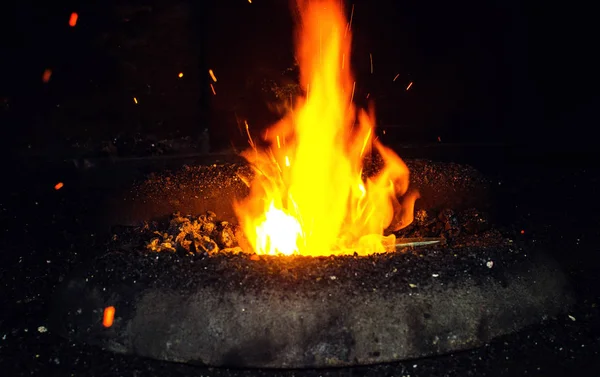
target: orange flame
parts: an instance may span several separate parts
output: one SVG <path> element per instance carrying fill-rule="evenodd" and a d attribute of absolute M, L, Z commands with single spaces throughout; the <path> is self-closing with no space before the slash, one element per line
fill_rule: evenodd
<path fill-rule="evenodd" d="M 349 254 L 356 252 L 361 255 L 395 250 L 395 235 L 383 236 L 385 229 L 396 230 L 411 224 L 417 193 L 407 193 L 409 184 L 409 169 L 393 151 L 374 139 L 374 113 L 356 109 L 352 102 L 355 86 L 354 80 L 348 69 L 343 69 L 343 61 L 350 61 L 351 33 L 338 0 L 296 0 L 300 11 L 297 51 L 301 74 L 301 84 L 307 94 L 296 101 L 294 110 L 268 130 L 264 138 L 267 146 L 262 148 L 249 137 L 251 148 L 242 153 L 256 171 L 248 197 L 235 203 L 236 213 L 249 242 L 257 254 L 286 255 L 298 254 L 311 256 Z M 374 176 L 363 179 L 363 160 L 374 147 L 383 160 L 385 166 Z"/>

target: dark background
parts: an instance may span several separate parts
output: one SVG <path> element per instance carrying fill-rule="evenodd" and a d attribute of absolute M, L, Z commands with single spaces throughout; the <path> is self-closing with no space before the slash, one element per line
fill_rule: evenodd
<path fill-rule="evenodd" d="M 133 136 L 154 140 L 188 137 L 197 141 L 209 130 L 213 152 L 245 141 L 238 129 L 238 120 L 247 118 L 255 132 L 277 118 L 269 109 L 270 96 L 263 91 L 264 81 L 289 82 L 291 76 L 281 74 L 293 61 L 292 26 L 287 0 L 246 0 L 68 1 L 48 2 L 22 0 L 1 8 L 0 83 L 0 151 L 14 158 L 3 160 L 0 206 L 0 369 L 6 375 L 112 375 L 248 375 L 254 372 L 213 369 L 208 370 L 104 352 L 60 338 L 51 327 L 46 334 L 35 329 L 47 324 L 55 287 L 83 263 L 102 253 L 115 223 L 109 202 L 119 203 L 124 192 L 130 193 L 133 181 L 147 178 L 150 173 L 220 160 L 221 156 L 168 159 L 91 159 L 90 167 L 75 159 L 100 144 L 130 142 Z M 357 82 L 357 100 L 363 104 L 367 92 L 374 99 L 380 127 L 386 129 L 386 144 L 417 144 L 397 149 L 402 158 L 422 158 L 471 164 L 488 177 L 494 196 L 493 207 L 503 214 L 497 220 L 510 238 L 530 249 L 540 247 L 557 259 L 573 284 L 578 304 L 566 316 L 468 352 L 434 358 L 348 370 L 288 371 L 282 375 L 375 376 L 409 375 L 430 376 L 599 376 L 600 324 L 600 227 L 598 223 L 600 171 L 595 156 L 598 94 L 596 13 L 576 3 L 515 1 L 440 1 L 356 0 L 353 27 L 355 40 L 353 65 Z M 210 90 L 209 68 L 217 73 L 216 96 Z M 76 28 L 67 26 L 72 11 L 80 14 Z M 46 68 L 53 69 L 49 84 L 41 82 Z M 374 74 L 370 75 L 369 52 L 374 56 Z M 261 375 L 278 375 L 275 370 Z"/>
<path fill-rule="evenodd" d="M 18 2 L 5 13 L 0 93 L 5 150 L 47 154 L 69 151 L 73 144 L 138 134 L 159 139 L 186 136 L 198 139 L 206 128 L 210 134 L 212 151 L 245 142 L 237 125 L 246 118 L 255 130 L 266 127 L 276 118 L 267 105 L 273 100 L 264 90 L 265 82 L 290 80 L 282 72 L 293 64 L 292 25 L 288 0 L 206 0 L 200 1 L 132 0 L 39 2 L 28 0 Z M 357 82 L 356 101 L 364 103 L 367 92 L 375 102 L 379 126 L 388 129 L 388 142 L 452 142 L 557 144 L 561 147 L 592 145 L 593 125 L 599 123 L 595 108 L 599 101 L 595 71 L 598 62 L 594 50 L 595 29 L 592 12 L 576 5 L 505 1 L 378 1 L 356 0 L 353 22 L 354 39 L 353 66 Z M 209 67 L 217 73 L 216 96 L 210 90 Z M 80 19 L 74 28 L 68 26 L 69 14 L 77 11 Z M 51 81 L 45 85 L 40 78 L 45 68 L 52 69 Z M 370 73 L 369 53 L 373 53 L 374 73 Z M 407 92 L 405 87 L 413 80 L 413 87 Z"/>

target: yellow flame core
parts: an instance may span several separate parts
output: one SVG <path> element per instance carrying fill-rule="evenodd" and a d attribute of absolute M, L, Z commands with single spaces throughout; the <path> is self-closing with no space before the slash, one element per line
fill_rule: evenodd
<path fill-rule="evenodd" d="M 299 20 L 297 51 L 301 74 L 301 84 L 307 95 L 296 101 L 294 109 L 265 133 L 266 148 L 261 149 L 251 140 L 252 148 L 242 153 L 255 169 L 256 175 L 250 186 L 250 196 L 235 204 L 236 212 L 249 243 L 257 254 L 284 255 L 297 254 L 315 256 L 357 253 L 361 255 L 394 250 L 395 236 L 383 236 L 384 229 L 399 229 L 411 223 L 417 194 L 408 194 L 409 170 L 402 160 L 392 151 L 373 139 L 374 115 L 363 110 L 357 111 L 352 102 L 354 83 L 351 73 L 344 61 L 350 60 L 351 33 L 338 0 L 298 0 Z M 386 164 L 375 176 L 362 180 L 363 158 L 374 146 Z M 404 195 L 402 203 L 397 198 Z"/>

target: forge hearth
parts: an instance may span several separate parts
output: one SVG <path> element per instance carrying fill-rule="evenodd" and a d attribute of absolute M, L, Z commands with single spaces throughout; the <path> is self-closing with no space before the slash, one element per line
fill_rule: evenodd
<path fill-rule="evenodd" d="M 123 225 L 108 244 L 107 251 L 68 279 L 56 294 L 54 330 L 74 340 L 94 344 L 114 352 L 129 353 L 165 360 L 219 366 L 291 368 L 361 365 L 433 355 L 480 346 L 501 335 L 510 333 L 564 312 L 572 302 L 565 277 L 555 262 L 541 251 L 522 248 L 496 230 L 487 214 L 491 195 L 486 182 L 475 170 L 462 165 L 408 160 L 413 184 L 424 196 L 417 203 L 415 223 L 397 234 L 402 237 L 438 237 L 443 243 L 367 256 L 307 257 L 267 257 L 241 252 L 233 246 L 226 252 L 212 253 L 197 250 L 153 251 L 149 245 L 157 233 L 172 233 L 173 212 L 205 214 L 206 210 L 216 210 L 219 220 L 232 221 L 231 199 L 247 194 L 247 187 L 236 177 L 248 167 L 235 163 L 189 166 L 177 171 L 152 174 L 121 197 L 117 211 L 111 211 L 112 223 Z M 103 326 L 104 308 L 115 307 L 114 321 L 110 327 Z"/>

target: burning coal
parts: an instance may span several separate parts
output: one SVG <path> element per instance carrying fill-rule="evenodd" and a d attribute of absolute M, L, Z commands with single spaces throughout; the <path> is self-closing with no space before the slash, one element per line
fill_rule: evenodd
<path fill-rule="evenodd" d="M 357 253 L 362 255 L 394 250 L 395 238 L 393 234 L 383 237 L 385 230 L 398 230 L 412 223 L 416 192 L 409 192 L 409 169 L 397 155 L 374 138 L 374 112 L 356 108 L 353 104 L 354 80 L 349 66 L 351 49 L 351 32 L 340 2 L 332 0 L 297 0 L 298 11 L 296 52 L 300 68 L 300 79 L 304 94 L 284 118 L 267 130 L 263 136 L 265 147 L 258 146 L 248 132 L 251 147 L 242 154 L 254 168 L 256 175 L 250 184 L 250 196 L 234 204 L 236 213 L 247 239 L 257 254 L 286 255 L 298 254 L 310 256 Z M 363 159 L 373 151 L 385 161 L 382 169 L 373 176 L 363 178 Z"/>

